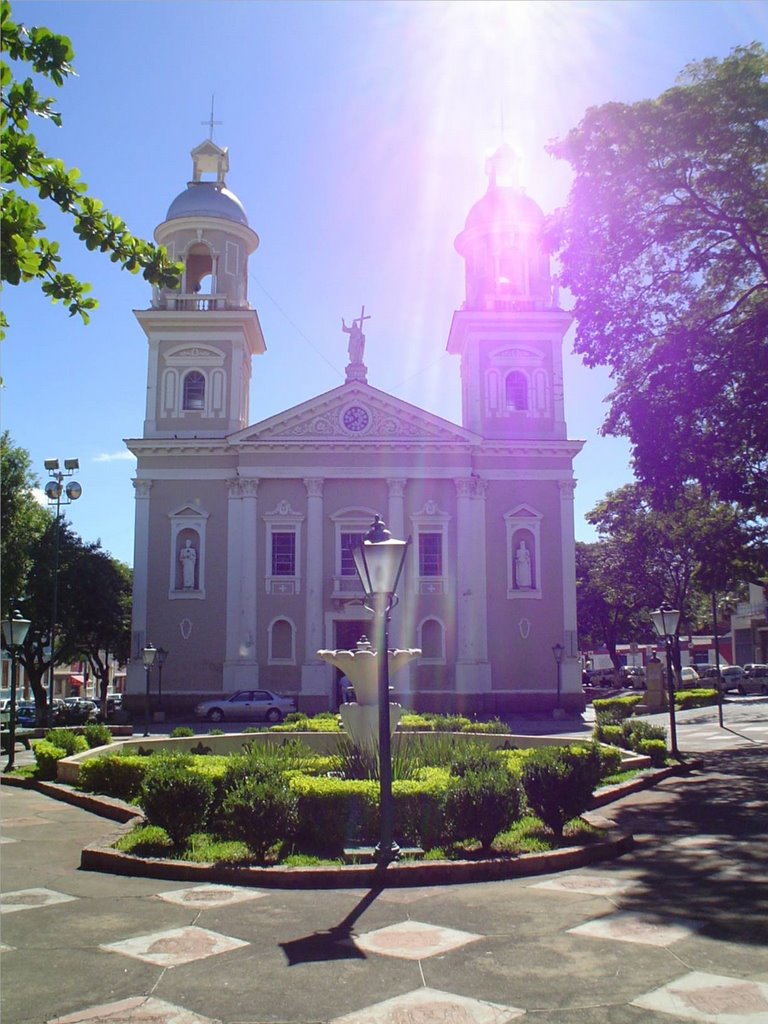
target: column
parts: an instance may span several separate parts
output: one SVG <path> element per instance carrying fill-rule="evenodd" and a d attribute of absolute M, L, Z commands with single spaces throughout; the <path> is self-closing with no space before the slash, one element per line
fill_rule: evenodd
<path fill-rule="evenodd" d="M 414 597 L 412 590 L 407 581 L 411 578 L 411 567 L 407 563 L 403 571 L 398 590 L 399 602 L 390 614 L 389 634 L 391 648 L 406 648 L 415 647 L 416 636 L 408 635 L 403 623 L 409 623 L 413 628 L 413 616 L 409 613 Z M 387 478 L 388 494 L 387 527 L 394 538 L 406 540 L 408 531 L 405 522 L 405 509 L 404 495 L 407 481 L 403 478 Z M 412 661 L 392 677 L 392 684 L 395 688 L 399 699 L 407 700 L 407 696 L 413 691 L 412 675 L 416 667 Z M 416 556 L 414 549 L 410 547 L 405 559 L 409 560 Z"/>
<path fill-rule="evenodd" d="M 228 492 L 226 655 L 223 678 L 223 689 L 227 691 L 258 685 L 257 636 L 257 604 L 256 553 L 258 533 L 257 510 L 258 479 L 237 477 L 229 481 Z"/>
<path fill-rule="evenodd" d="M 562 694 L 577 694 L 583 707 L 583 692 L 581 682 L 581 669 L 579 657 L 577 631 L 576 583 L 575 552 L 574 501 L 576 483 L 574 479 L 559 480 L 561 539 L 563 613 L 563 637 L 562 642 L 565 648 L 561 669 Z"/>
<path fill-rule="evenodd" d="M 458 693 L 472 693 L 479 694 L 489 691 L 491 687 L 490 665 L 488 661 L 485 497 L 488 483 L 475 477 L 455 479 L 457 494 L 457 560 L 456 583 L 457 639 L 456 689 Z"/>
<path fill-rule="evenodd" d="M 145 645 L 147 637 L 149 540 L 150 534 L 150 494 L 153 481 L 139 478 L 133 480 L 135 495 L 135 521 L 131 653 L 126 676 L 126 693 L 142 693 L 144 686 L 144 672 L 141 652 Z"/>
<path fill-rule="evenodd" d="M 325 647 L 323 625 L 324 603 L 323 586 L 324 556 L 323 531 L 323 478 L 304 478 L 307 495 L 306 567 L 305 613 L 305 646 L 301 677 L 301 694 L 321 695 L 330 699 L 330 689 L 332 677 L 327 665 L 318 658 L 316 652 Z"/>

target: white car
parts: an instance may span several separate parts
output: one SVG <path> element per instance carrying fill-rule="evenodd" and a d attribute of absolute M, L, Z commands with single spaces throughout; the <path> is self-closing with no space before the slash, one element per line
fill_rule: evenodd
<path fill-rule="evenodd" d="M 195 716 L 212 722 L 231 721 L 265 721 L 278 724 L 288 713 L 295 712 L 297 708 L 295 700 L 267 690 L 241 690 L 230 696 L 203 702 L 195 707 Z"/>
<path fill-rule="evenodd" d="M 684 666 L 680 672 L 680 679 L 681 683 L 686 685 L 696 683 L 700 680 L 700 676 L 695 668 L 691 666 Z"/>

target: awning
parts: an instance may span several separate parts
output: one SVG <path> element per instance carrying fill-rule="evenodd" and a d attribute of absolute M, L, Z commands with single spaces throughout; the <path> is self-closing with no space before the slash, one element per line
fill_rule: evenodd
<path fill-rule="evenodd" d="M 69 681 L 71 685 L 84 686 L 86 681 L 84 675 L 75 673 L 69 673 Z"/>

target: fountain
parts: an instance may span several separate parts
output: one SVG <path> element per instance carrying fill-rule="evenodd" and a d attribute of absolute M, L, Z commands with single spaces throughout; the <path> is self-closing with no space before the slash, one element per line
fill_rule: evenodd
<path fill-rule="evenodd" d="M 317 652 L 319 658 L 339 668 L 353 685 L 356 701 L 340 705 L 340 713 L 345 729 L 359 748 L 367 747 L 373 749 L 377 746 L 379 697 L 378 692 L 379 659 L 367 638 L 363 637 L 358 641 L 355 650 L 322 650 Z M 420 649 L 388 651 L 388 665 L 390 674 L 398 671 L 408 663 L 422 654 Z M 402 713 L 401 704 L 389 703 L 390 736 L 396 728 Z"/>

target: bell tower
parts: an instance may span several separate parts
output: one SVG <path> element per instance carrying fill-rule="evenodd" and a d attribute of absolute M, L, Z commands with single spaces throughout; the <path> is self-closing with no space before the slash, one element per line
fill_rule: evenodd
<path fill-rule="evenodd" d="M 456 238 L 455 247 L 465 261 L 465 302 L 453 317 L 446 351 L 461 356 L 462 425 L 489 439 L 565 438 L 562 369 L 562 340 L 573 318 L 558 307 L 557 292 L 550 278 L 549 257 L 543 241 L 544 214 L 519 185 L 516 153 L 511 147 L 502 144 L 486 161 L 487 191 L 468 213 L 463 231 Z"/>
<path fill-rule="evenodd" d="M 151 308 L 134 312 L 150 343 L 144 438 L 181 437 L 223 437 L 245 427 L 249 421 L 249 391 L 252 357 L 266 350 L 258 315 L 247 300 L 248 257 L 258 248 L 259 236 L 250 228 L 244 208 L 225 183 L 229 167 L 228 151 L 208 139 L 192 150 L 193 174 L 184 191 L 170 204 L 165 220 L 155 229 L 155 240 L 167 248 L 170 258 L 184 265 L 180 290 L 154 288 Z"/>

